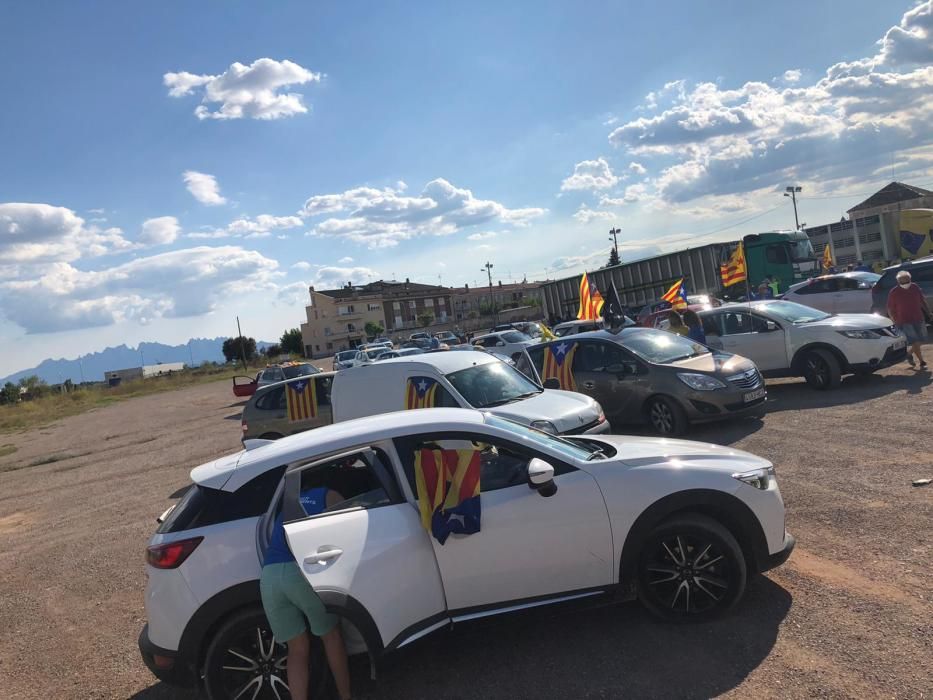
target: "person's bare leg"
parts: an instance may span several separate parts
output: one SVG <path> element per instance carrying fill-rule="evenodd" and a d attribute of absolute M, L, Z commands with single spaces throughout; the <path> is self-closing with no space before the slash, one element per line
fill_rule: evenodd
<path fill-rule="evenodd" d="M 287 642 L 287 675 L 290 694 L 293 700 L 308 700 L 310 655 L 310 639 L 307 631 Z"/>
<path fill-rule="evenodd" d="M 330 669 L 334 678 L 339 697 L 343 700 L 349 700 L 351 696 L 347 654 L 339 625 L 323 636 L 322 640 Z"/>
<path fill-rule="evenodd" d="M 921 365 L 925 363 L 921 350 L 922 346 L 922 342 L 917 342 L 912 344 L 911 349 L 917 360 Z"/>

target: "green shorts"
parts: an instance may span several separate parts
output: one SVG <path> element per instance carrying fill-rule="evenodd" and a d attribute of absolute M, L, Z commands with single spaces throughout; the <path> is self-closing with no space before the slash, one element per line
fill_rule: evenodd
<path fill-rule="evenodd" d="M 338 619 L 335 615 L 326 612 L 325 606 L 306 579 L 295 562 L 271 564 L 263 567 L 261 572 L 260 585 L 262 604 L 276 640 L 287 642 L 309 629 L 315 636 L 324 636 L 336 626 Z"/>

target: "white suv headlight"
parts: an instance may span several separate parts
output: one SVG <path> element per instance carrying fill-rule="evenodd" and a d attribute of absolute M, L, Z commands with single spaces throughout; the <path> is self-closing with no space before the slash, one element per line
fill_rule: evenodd
<path fill-rule="evenodd" d="M 556 426 L 552 422 L 545 420 L 538 420 L 531 423 L 531 427 L 553 435 L 559 434 Z"/>
<path fill-rule="evenodd" d="M 760 490 L 767 490 L 775 476 L 775 471 L 773 466 L 733 474 L 732 477 Z"/>
<path fill-rule="evenodd" d="M 877 339 L 882 336 L 873 330 L 843 330 L 837 332 L 845 337 L 855 339 Z"/>
<path fill-rule="evenodd" d="M 710 391 L 718 389 L 726 388 L 726 384 L 712 376 L 702 374 L 690 373 L 678 373 L 677 376 L 681 381 L 694 390 L 703 391 Z"/>

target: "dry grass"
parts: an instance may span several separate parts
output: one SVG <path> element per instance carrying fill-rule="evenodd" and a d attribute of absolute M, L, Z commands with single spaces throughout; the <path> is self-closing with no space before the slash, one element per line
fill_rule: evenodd
<path fill-rule="evenodd" d="M 0 457 L 4 457 L 12 454 L 17 451 L 17 447 L 13 445 L 9 444 L 4 445 L 0 446 Z"/>
<path fill-rule="evenodd" d="M 234 375 L 243 374 L 242 368 L 210 367 L 182 371 L 165 376 L 127 381 L 113 388 L 101 385 L 78 388 L 67 394 L 50 394 L 34 400 L 21 402 L 15 405 L 0 406 L 0 434 L 44 425 L 67 416 L 73 415 L 129 398 L 163 392 L 200 384 L 231 379 Z M 4 452 L 8 447 L 0 447 L 0 457 L 15 450 Z M 256 369 L 250 369 L 247 373 L 255 373 Z"/>

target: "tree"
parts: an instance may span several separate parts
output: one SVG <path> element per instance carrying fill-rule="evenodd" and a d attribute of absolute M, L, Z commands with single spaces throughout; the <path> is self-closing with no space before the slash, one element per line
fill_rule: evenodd
<path fill-rule="evenodd" d="M 279 342 L 282 352 L 291 354 L 304 355 L 304 347 L 302 335 L 299 328 L 293 328 L 285 331 L 282 335 Z"/>
<path fill-rule="evenodd" d="M 417 315 L 417 320 L 422 327 L 427 327 L 433 322 L 434 318 L 433 314 L 425 311 Z"/>
<path fill-rule="evenodd" d="M 21 379 L 19 383 L 20 387 L 25 389 L 30 398 L 39 398 L 48 392 L 48 384 L 36 375 L 31 375 Z"/>
<path fill-rule="evenodd" d="M 374 338 L 383 334 L 384 333 L 384 329 L 383 325 L 377 322 L 367 321 L 364 327 L 365 332 L 368 338 Z"/>
<path fill-rule="evenodd" d="M 256 357 L 256 339 L 240 336 L 236 338 L 229 338 L 225 340 L 222 346 L 222 351 L 227 362 L 242 360 L 244 349 L 247 362 Z"/>
<path fill-rule="evenodd" d="M 619 265 L 621 261 L 620 260 L 618 253 L 615 247 L 612 247 L 610 253 L 609 260 L 606 267 L 611 266 Z"/>
<path fill-rule="evenodd" d="M 272 344 L 263 349 L 261 352 L 268 357 L 275 357 L 282 354 L 282 347 L 278 344 Z"/>
<path fill-rule="evenodd" d="M 7 381 L 0 392 L 0 404 L 14 404 L 18 402 L 20 395 L 19 387 L 12 382 Z"/>

